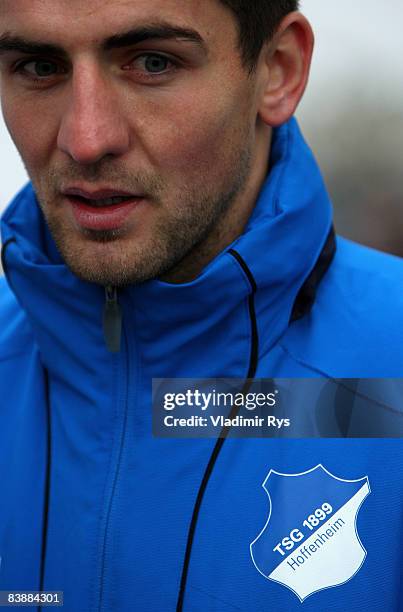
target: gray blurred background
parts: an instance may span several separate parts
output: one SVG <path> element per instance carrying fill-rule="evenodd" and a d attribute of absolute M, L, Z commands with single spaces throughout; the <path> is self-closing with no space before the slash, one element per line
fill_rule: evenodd
<path fill-rule="evenodd" d="M 403 256 L 403 183 L 401 166 L 403 158 L 403 73 L 401 24 L 403 20 L 403 0 L 390 0 L 383 2 L 376 0 L 302 0 L 302 10 L 312 23 L 316 36 L 316 49 L 309 86 L 297 115 L 307 139 L 320 163 L 334 203 L 336 227 L 339 233 L 362 243 Z M 20 186 L 27 180 L 23 166 L 0 118 L 0 213 Z"/>
<path fill-rule="evenodd" d="M 302 0 L 302 9 L 313 25 L 317 44 L 309 85 L 298 114 L 302 128 L 319 161 L 334 203 L 336 228 L 343 235 L 368 245 L 403 256 L 403 181 L 402 172 L 403 150 L 403 41 L 401 30 L 403 15 L 403 1 L 389 0 L 382 2 L 378 0 Z"/>

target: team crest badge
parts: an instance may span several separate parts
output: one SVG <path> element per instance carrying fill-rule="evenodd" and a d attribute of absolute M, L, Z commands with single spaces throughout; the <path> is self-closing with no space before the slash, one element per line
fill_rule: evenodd
<path fill-rule="evenodd" d="M 262 485 L 268 495 L 270 504 L 269 515 L 265 526 L 250 546 L 251 556 L 256 569 L 267 579 L 277 582 L 291 590 L 302 602 L 311 595 L 321 590 L 342 585 L 350 580 L 362 567 L 367 553 L 360 540 L 357 530 L 357 516 L 362 504 L 370 492 L 368 477 L 352 480 L 338 478 L 325 469 L 321 464 L 301 474 L 284 474 L 271 470 Z"/>

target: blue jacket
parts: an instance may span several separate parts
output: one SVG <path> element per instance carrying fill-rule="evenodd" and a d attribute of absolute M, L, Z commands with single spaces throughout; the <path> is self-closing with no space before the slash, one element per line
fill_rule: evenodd
<path fill-rule="evenodd" d="M 14 199 L 2 218 L 3 263 L 7 278 L 0 283 L 0 590 L 63 590 L 66 611 L 167 612 L 175 610 L 180 589 L 184 612 L 278 611 L 402 611 L 403 446 L 401 440 L 285 440 L 227 439 L 213 462 L 202 500 L 196 498 L 216 443 L 213 439 L 159 439 L 151 435 L 151 378 L 265 377 L 400 377 L 403 371 L 403 262 L 338 237 L 336 254 L 331 250 L 331 207 L 319 170 L 294 120 L 275 131 L 271 159 L 271 170 L 253 214 L 242 236 L 208 265 L 196 281 L 176 286 L 155 280 L 120 291 L 119 300 L 123 313 L 122 350 L 112 354 L 106 347 L 101 321 L 105 299 L 103 288 L 80 281 L 64 265 L 47 230 L 30 184 Z M 190 548 L 188 534 L 196 504 L 198 513 Z M 186 585 L 180 585 L 187 545 Z"/>

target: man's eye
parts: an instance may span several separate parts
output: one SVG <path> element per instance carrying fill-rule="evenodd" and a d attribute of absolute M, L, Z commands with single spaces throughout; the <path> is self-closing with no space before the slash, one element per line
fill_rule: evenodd
<path fill-rule="evenodd" d="M 54 62 L 49 60 L 40 60 L 33 60 L 24 62 L 17 67 L 18 71 L 22 73 L 27 74 L 32 77 L 39 79 L 43 79 L 48 78 L 60 73 L 60 69 L 58 65 Z"/>
<path fill-rule="evenodd" d="M 169 58 L 162 55 L 154 54 L 145 54 L 139 57 L 134 61 L 134 66 L 141 69 L 150 74 L 156 74 L 156 75 L 167 72 L 173 63 Z"/>

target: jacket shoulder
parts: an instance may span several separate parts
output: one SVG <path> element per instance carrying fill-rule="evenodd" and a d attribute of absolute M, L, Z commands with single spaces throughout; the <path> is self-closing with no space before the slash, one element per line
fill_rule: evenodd
<path fill-rule="evenodd" d="M 403 375 L 403 259 L 362 246 L 342 238 L 337 238 L 337 253 L 319 287 L 314 307 L 308 316 L 291 325 L 282 342 L 283 348 L 298 361 L 326 375 L 348 377 L 376 377 L 388 376 L 395 377 Z"/>
<path fill-rule="evenodd" d="M 0 360 L 16 357 L 21 353 L 26 354 L 30 347 L 34 342 L 28 321 L 24 312 L 19 305 L 6 280 L 5 277 L 0 277 Z"/>

